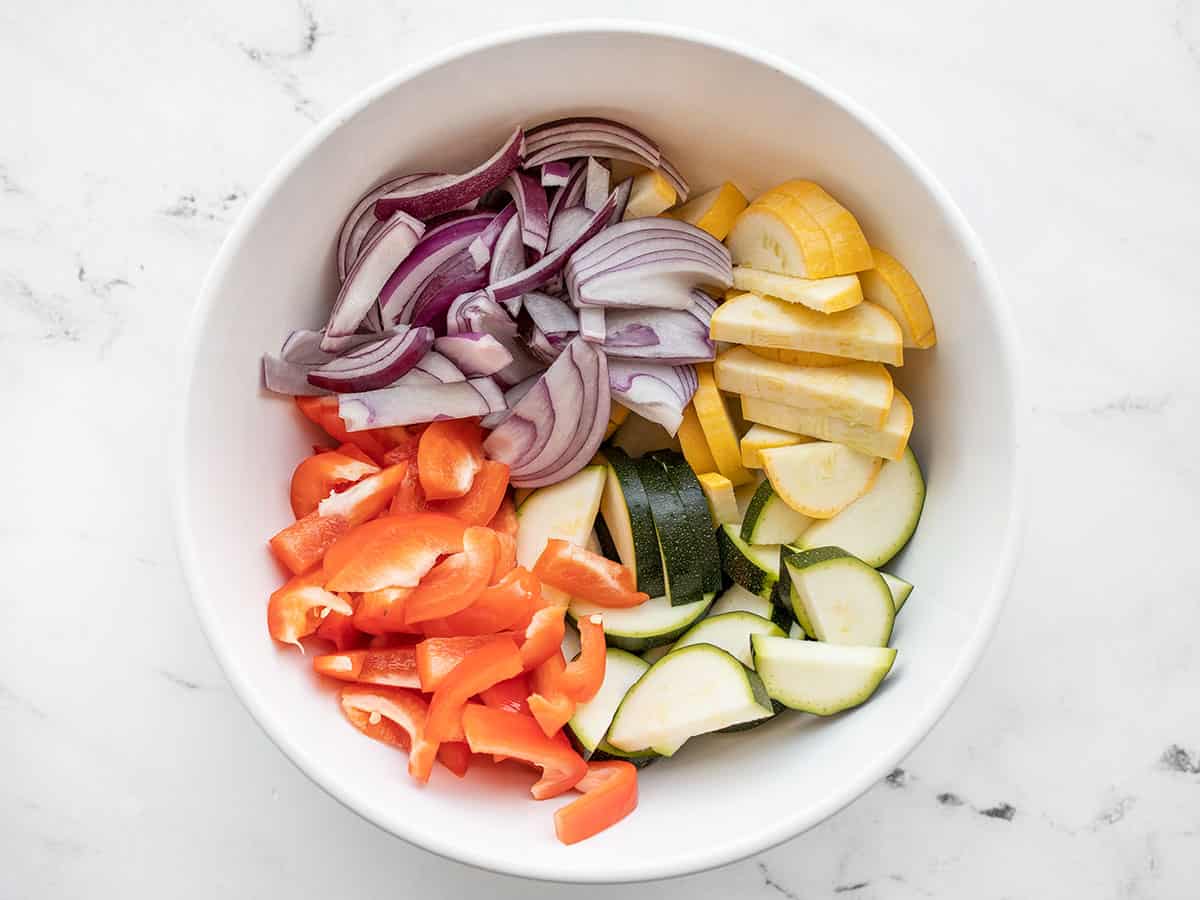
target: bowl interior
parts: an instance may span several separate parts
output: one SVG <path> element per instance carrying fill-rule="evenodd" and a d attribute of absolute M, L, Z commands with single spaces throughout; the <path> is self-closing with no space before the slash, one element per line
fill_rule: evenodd
<path fill-rule="evenodd" d="M 855 112 L 787 70 L 707 41 L 661 32 L 571 29 L 526 34 L 478 45 L 380 87 L 326 124 L 284 164 L 246 212 L 214 267 L 202 298 L 178 443 L 177 505 L 181 551 L 206 630 L 234 685 L 272 738 L 323 787 L 382 827 L 439 853 L 500 871 L 546 879 L 617 881 L 685 873 L 748 855 L 811 826 L 857 796 L 909 750 L 948 705 L 977 657 L 1006 585 L 1014 539 L 1018 410 L 1010 329 L 986 262 L 957 213 L 893 143 Z M 286 492 L 291 470 L 315 438 L 290 404 L 260 389 L 259 358 L 295 327 L 321 325 L 336 289 L 332 250 L 343 215 L 366 188 L 390 173 L 463 169 L 489 154 L 513 126 L 583 111 L 626 119 L 657 139 L 698 190 L 732 178 L 749 196 L 787 177 L 808 176 L 824 185 L 858 215 L 871 241 L 902 258 L 923 287 L 934 311 L 940 342 L 933 352 L 912 352 L 896 378 L 916 407 L 915 447 L 929 483 L 924 519 L 910 547 L 889 568 L 917 585 L 893 636 L 900 653 L 895 670 L 871 704 L 829 721 L 790 713 L 752 732 L 699 739 L 643 774 L 639 811 L 621 826 L 579 846 L 561 847 L 553 838 L 551 809 L 563 801 L 534 804 L 525 792 L 532 778 L 521 769 L 480 765 L 462 782 L 439 770 L 427 789 L 414 787 L 393 750 L 365 739 L 342 721 L 331 689 L 315 681 L 306 658 L 272 645 L 264 626 L 266 597 L 282 580 L 264 541 L 290 519 Z"/>

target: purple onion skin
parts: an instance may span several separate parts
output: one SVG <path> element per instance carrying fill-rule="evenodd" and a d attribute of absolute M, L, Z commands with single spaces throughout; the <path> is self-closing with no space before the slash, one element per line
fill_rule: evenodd
<path fill-rule="evenodd" d="M 360 369 L 338 371 L 336 366 L 343 358 L 335 360 L 307 374 L 310 384 L 320 388 L 340 392 L 355 392 L 375 390 L 388 386 L 414 368 L 431 348 L 435 337 L 431 328 L 413 328 L 401 335 L 378 342 L 382 346 L 393 342 L 398 345 L 384 359 L 377 362 L 365 362 Z M 350 359 L 354 354 L 347 354 Z"/>

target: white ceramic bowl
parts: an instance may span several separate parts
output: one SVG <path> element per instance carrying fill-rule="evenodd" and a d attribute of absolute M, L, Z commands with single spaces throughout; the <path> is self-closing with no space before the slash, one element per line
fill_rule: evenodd
<path fill-rule="evenodd" d="M 976 238 L 944 190 L 900 142 L 856 105 L 785 62 L 720 39 L 666 26 L 607 22 L 546 26 L 492 37 L 453 49 L 376 85 L 323 122 L 275 170 L 231 231 L 204 285 L 186 354 L 182 411 L 174 436 L 174 501 L 181 559 L 205 630 L 233 686 L 266 732 L 314 781 L 353 810 L 397 836 L 454 859 L 514 875 L 578 882 L 632 881 L 685 874 L 745 857 L 798 834 L 838 811 L 886 774 L 928 732 L 963 685 L 990 634 L 1012 572 L 1019 534 L 1021 406 L 1015 334 L 999 286 Z M 265 599 L 281 580 L 264 540 L 289 520 L 287 485 L 292 468 L 315 438 L 288 403 L 260 389 L 260 357 L 296 326 L 322 324 L 335 289 L 333 246 L 343 215 L 365 189 L 390 173 L 462 169 L 489 154 L 513 126 L 583 111 L 625 119 L 656 138 L 697 189 L 732 178 L 749 196 L 790 176 L 816 179 L 855 212 L 871 239 L 902 258 L 922 285 L 936 317 L 939 343 L 933 352 L 911 352 L 897 377 L 917 411 L 913 441 L 930 485 L 923 520 L 912 544 L 890 568 L 917 585 L 895 631 L 898 665 L 876 696 L 862 708 L 826 721 L 791 713 L 748 733 L 697 738 L 675 757 L 644 770 L 637 813 L 597 838 L 566 848 L 553 838 L 552 811 L 564 801 L 531 802 L 524 774 L 479 764 L 463 782 L 440 770 L 423 790 L 408 779 L 394 750 L 365 739 L 342 720 L 330 688 L 317 684 L 306 658 L 272 644 L 265 631 Z"/>

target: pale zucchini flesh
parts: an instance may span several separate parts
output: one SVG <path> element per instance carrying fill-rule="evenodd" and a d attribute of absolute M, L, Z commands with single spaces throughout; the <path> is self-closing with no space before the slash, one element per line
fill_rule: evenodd
<path fill-rule="evenodd" d="M 603 615 L 603 626 L 608 644 L 634 653 L 641 653 L 651 648 L 670 643 L 703 617 L 711 605 L 715 595 L 710 594 L 690 604 L 673 606 L 667 596 L 654 597 L 639 606 L 621 609 L 607 608 L 574 600 L 568 608 L 568 615 L 574 622 L 587 615 L 598 614 Z"/>
<path fill-rule="evenodd" d="M 605 736 L 617 709 L 628 690 L 649 667 L 649 663 L 635 655 L 617 648 L 607 648 L 604 679 L 599 690 L 590 700 L 577 704 L 574 714 L 565 727 L 584 759 L 590 758 Z"/>
<path fill-rule="evenodd" d="M 759 635 L 752 638 L 752 647 L 758 672 L 771 699 L 791 708 L 823 716 L 831 715 L 857 706 L 868 700 L 894 665 L 896 650 L 884 647 L 846 646 Z"/>
<path fill-rule="evenodd" d="M 897 614 L 906 602 L 912 591 L 914 586 L 910 582 L 888 573 L 881 571 L 879 574 L 884 580 L 892 594 L 893 604 Z"/>
<path fill-rule="evenodd" d="M 779 545 L 750 545 L 741 539 L 738 527 L 724 524 L 717 533 L 723 569 L 729 578 L 749 591 L 769 600 L 779 577 Z"/>
<path fill-rule="evenodd" d="M 777 493 L 769 481 L 764 481 L 758 488 L 748 507 L 742 522 L 740 537 L 749 544 L 789 544 L 797 540 L 815 520 L 791 508 Z"/>
<path fill-rule="evenodd" d="M 925 497 L 925 482 L 915 456 L 909 448 L 900 460 L 885 462 L 872 489 L 832 518 L 816 523 L 798 539 L 797 546 L 802 549 L 832 545 L 839 546 L 875 568 L 883 566 L 899 552 L 912 536 L 920 519 Z"/>
<path fill-rule="evenodd" d="M 670 652 L 649 668 L 627 693 L 614 717 L 606 740 L 618 749 L 627 752 L 651 749 L 665 756 L 672 755 L 689 738 L 774 715 L 773 707 L 758 676 L 728 653 L 708 644 L 697 644 Z"/>
<path fill-rule="evenodd" d="M 592 533 L 604 490 L 607 472 L 606 467 L 592 464 L 559 483 L 535 489 L 521 504 L 517 511 L 518 528 L 516 538 L 518 564 L 531 571 L 550 539 L 562 539 L 581 547 L 586 545 Z M 560 591 L 547 585 L 542 588 L 544 596 L 549 596 L 565 604 L 568 598 Z"/>
<path fill-rule="evenodd" d="M 836 547 L 824 547 L 801 552 L 784 547 L 782 558 L 790 580 L 792 601 L 799 621 L 817 640 L 829 643 L 860 646 L 886 646 L 890 640 L 895 618 L 895 608 L 891 592 L 882 577 L 867 564 Z"/>
<path fill-rule="evenodd" d="M 675 642 L 673 651 L 696 644 L 709 644 L 725 651 L 750 669 L 754 668 L 750 647 L 750 637 L 755 634 L 785 636 L 784 630 L 767 618 L 748 612 L 730 612 L 717 616 L 710 616 L 700 621 Z"/>

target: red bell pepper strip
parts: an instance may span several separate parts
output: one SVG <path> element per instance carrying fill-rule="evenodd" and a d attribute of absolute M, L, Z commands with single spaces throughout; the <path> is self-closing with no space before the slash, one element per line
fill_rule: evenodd
<path fill-rule="evenodd" d="M 386 508 L 398 487 L 403 473 L 394 466 L 365 477 L 341 493 L 334 493 L 321 500 L 316 510 L 288 526 L 271 538 L 269 544 L 276 557 L 295 574 L 306 571 L 323 561 L 326 552 L 352 528 L 373 518 Z"/>
<path fill-rule="evenodd" d="M 496 641 L 512 641 L 514 636 L 507 634 L 497 635 L 442 637 L 430 637 L 415 645 L 418 676 L 424 692 L 434 692 L 455 667 L 471 654 Z"/>
<path fill-rule="evenodd" d="M 561 690 L 561 679 L 566 663 L 560 648 L 545 660 L 533 671 L 532 678 L 533 693 L 527 698 L 530 711 L 547 737 L 552 737 L 559 732 L 575 713 L 576 702 Z"/>
<path fill-rule="evenodd" d="M 612 608 L 636 607 L 650 599 L 647 593 L 637 591 L 633 574 L 627 567 L 562 539 L 550 539 L 532 570 L 543 582 L 581 600 Z"/>
<path fill-rule="evenodd" d="M 424 513 L 381 518 L 363 525 L 341 538 L 331 547 L 324 565 L 328 589 L 343 591 L 372 591 L 387 587 L 415 587 L 433 566 L 440 555 L 461 552 L 465 526 L 458 519 L 438 514 Z"/>
<path fill-rule="evenodd" d="M 464 778 L 470 766 L 471 753 L 468 745 L 463 741 L 452 741 L 440 744 L 437 753 L 438 761 L 458 778 Z"/>
<path fill-rule="evenodd" d="M 562 843 L 570 845 L 595 835 L 628 816 L 637 807 L 637 770 L 631 763 L 623 761 L 603 761 L 587 763 L 588 772 L 574 787 L 584 795 L 555 811 L 555 829 L 557 837 Z"/>
<path fill-rule="evenodd" d="M 502 709 L 514 712 L 528 713 L 528 707 L 527 700 L 530 693 L 530 688 L 528 677 L 523 673 L 498 683 L 482 691 L 479 696 L 484 705 L 494 709 Z"/>
<path fill-rule="evenodd" d="M 509 637 L 490 642 L 465 658 L 440 682 L 431 699 L 427 724 L 427 737 L 432 741 L 451 740 L 455 729 L 460 723 L 464 708 L 471 697 L 501 681 L 514 677 L 522 671 L 521 657 L 515 642 Z"/>
<path fill-rule="evenodd" d="M 515 537 L 503 532 L 492 529 L 497 538 L 498 550 L 496 564 L 490 584 L 496 584 L 517 566 L 517 547 Z"/>
<path fill-rule="evenodd" d="M 429 741 L 426 734 L 427 730 L 428 706 L 420 695 L 402 688 L 357 685 L 343 688 L 339 694 L 342 709 L 348 720 L 368 736 L 394 746 L 409 747 L 408 771 L 412 777 L 423 783 L 428 780 L 438 749 L 437 744 Z"/>
<path fill-rule="evenodd" d="M 538 610 L 533 614 L 524 634 L 524 640 L 521 646 L 521 657 L 526 671 L 531 671 L 560 649 L 565 633 L 565 607 L 550 604 Z"/>
<path fill-rule="evenodd" d="M 378 466 L 335 451 L 328 451 L 303 459 L 294 471 L 290 486 L 290 502 L 295 517 L 299 519 L 317 510 L 320 502 L 335 491 L 357 482 L 364 477 L 381 471 Z"/>
<path fill-rule="evenodd" d="M 462 714 L 463 729 L 472 752 L 497 755 L 518 759 L 542 768 L 542 777 L 531 789 L 532 796 L 539 800 L 551 798 L 569 790 L 587 774 L 587 763 L 564 740 L 547 738 L 534 718 L 521 714 L 474 704 L 467 707 Z"/>
<path fill-rule="evenodd" d="M 430 508 L 420 483 L 415 459 L 401 461 L 396 464 L 404 467 L 404 474 L 399 487 L 393 496 L 389 510 L 389 514 L 394 515 L 409 513 L 428 512 Z"/>
<path fill-rule="evenodd" d="M 417 634 L 417 630 L 405 624 L 405 606 L 407 599 L 415 589 L 410 587 L 389 587 L 360 594 L 353 619 L 355 627 L 370 635 L 393 634 Z"/>
<path fill-rule="evenodd" d="M 462 536 L 462 551 L 446 558 L 427 574 L 406 602 L 405 614 L 407 623 L 412 624 L 453 615 L 469 607 L 489 585 L 495 565 L 498 547 L 495 533 L 486 527 L 467 527 Z"/>
<path fill-rule="evenodd" d="M 498 582 L 483 590 L 472 605 L 454 615 L 421 623 L 424 633 L 431 636 L 468 636 L 493 634 L 510 630 L 523 630 L 528 623 L 531 611 L 539 605 L 540 585 L 528 570 L 519 567 L 512 570 Z"/>
<path fill-rule="evenodd" d="M 606 669 L 607 651 L 601 615 L 591 615 L 579 619 L 576 623 L 581 638 L 581 651 L 578 657 L 566 665 L 557 680 L 558 688 L 574 701 L 581 703 L 591 700 L 599 690 L 603 683 Z"/>
<path fill-rule="evenodd" d="M 348 442 L 340 444 L 336 449 L 336 452 L 361 462 L 375 466 L 374 462 L 360 447 Z M 329 452 L 323 449 L 319 452 Z M 376 468 L 381 468 L 377 465 Z"/>
<path fill-rule="evenodd" d="M 487 525 L 494 530 L 515 537 L 519 526 L 514 503 L 511 496 L 506 496 L 501 503 L 499 508 L 493 517 Z"/>
<path fill-rule="evenodd" d="M 317 656 L 313 661 L 314 670 L 320 674 L 344 681 L 407 688 L 420 690 L 420 683 L 417 673 L 415 648 L 410 646 L 385 649 L 361 649 L 340 653 Z"/>
<path fill-rule="evenodd" d="M 321 585 L 322 574 L 318 570 L 291 578 L 286 584 L 271 594 L 267 609 L 268 630 L 272 638 L 282 643 L 293 644 L 300 648 L 299 639 L 315 632 L 326 610 L 350 615 L 354 609 L 344 597 L 326 590 Z"/>
<path fill-rule="evenodd" d="M 497 513 L 507 493 L 509 481 L 509 466 L 503 463 L 484 459 L 467 493 L 460 497 L 433 502 L 433 509 L 461 519 L 469 524 L 483 526 L 488 524 Z"/>
<path fill-rule="evenodd" d="M 441 500 L 462 497 L 470 490 L 484 460 L 482 448 L 482 431 L 475 419 L 438 420 L 429 424 L 420 437 L 417 460 L 419 477 L 426 497 L 431 500 Z"/>
<path fill-rule="evenodd" d="M 350 651 L 363 646 L 368 641 L 368 635 L 357 628 L 354 624 L 353 616 L 337 612 L 330 611 L 320 622 L 314 634 L 319 638 L 331 641 L 339 652 Z M 341 596 L 354 606 L 348 595 Z"/>
<path fill-rule="evenodd" d="M 421 430 L 403 426 L 393 426 L 375 429 L 371 433 L 387 448 L 382 462 L 386 465 L 393 465 L 403 461 L 416 461 L 418 446 Z"/>
<path fill-rule="evenodd" d="M 359 447 L 376 463 L 381 463 L 387 449 L 372 431 L 349 432 L 338 412 L 338 399 L 333 396 L 295 397 L 296 405 L 305 416 L 323 429 L 333 438 L 340 443 L 351 443 Z"/>

